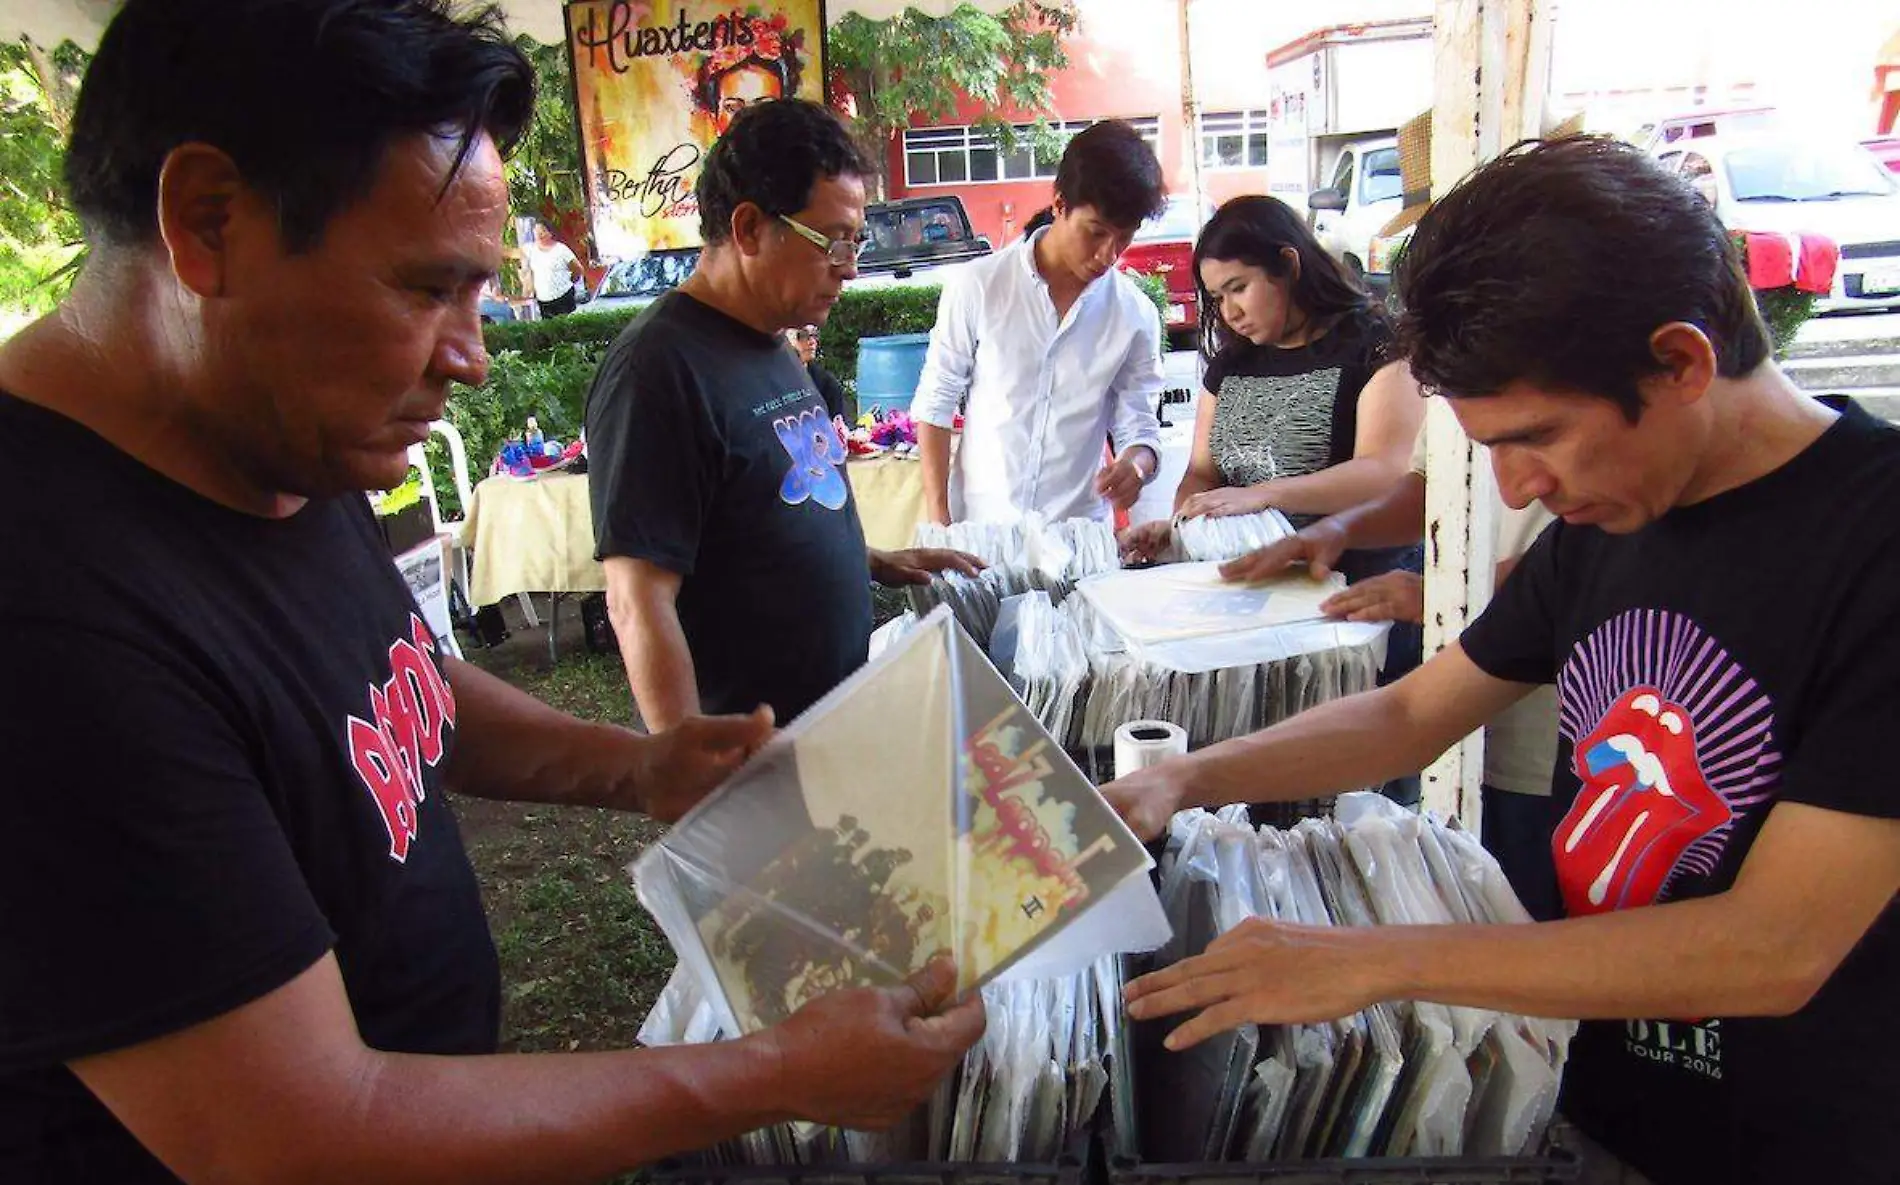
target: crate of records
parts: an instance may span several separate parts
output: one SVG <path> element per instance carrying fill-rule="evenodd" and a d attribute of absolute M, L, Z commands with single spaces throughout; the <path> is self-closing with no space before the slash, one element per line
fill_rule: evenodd
<path fill-rule="evenodd" d="M 779 735 L 631 866 L 637 891 L 676 949 L 680 964 L 641 1032 L 646 1045 L 706 1042 L 759 1031 L 831 989 L 901 983 L 941 950 L 955 955 L 963 991 L 983 994 L 989 1029 L 930 1103 L 892 1131 L 866 1134 L 795 1123 L 759 1130 L 655 1169 L 657 1179 L 696 1182 L 1045 1182 L 1049 1185 L 1160 1185 L 1162 1178 L 1476 1182 L 1562 1180 L 1569 1162 L 1541 1151 L 1572 1026 L 1467 1009 L 1391 1002 L 1330 1024 L 1242 1029 L 1178 1055 L 1159 1047 L 1166 1025 L 1129 1025 L 1120 1001 L 1127 976 L 1192 955 L 1250 916 L 1332 926 L 1528 920 L 1494 863 L 1466 834 L 1368 795 L 1342 796 L 1339 815 L 1283 829 L 1249 827 L 1244 807 L 1178 816 L 1160 866 L 1118 819 L 1035 710 L 1021 699 L 946 607 L 894 634 L 870 664 Z"/>
<path fill-rule="evenodd" d="M 1575 1178 L 1577 1164 L 1548 1140 L 1573 1023 L 1424 1002 L 1390 1001 L 1324 1024 L 1240 1027 L 1179 1053 L 1161 1043 L 1185 1015 L 1130 1025 L 1132 1097 L 1107 1129 L 1109 1185 L 1177 1185 L 1213 1181 L 1490 1182 L 1557 1181 Z M 1495 860 L 1467 832 L 1406 810 L 1374 792 L 1340 796 L 1333 818 L 1310 818 L 1287 830 L 1249 825 L 1245 808 L 1185 812 L 1175 818 L 1161 865 L 1160 892 L 1173 934 L 1161 951 L 1129 960 L 1131 976 L 1202 953 L 1215 938 L 1256 918 L 1312 926 L 1530 923 Z"/>

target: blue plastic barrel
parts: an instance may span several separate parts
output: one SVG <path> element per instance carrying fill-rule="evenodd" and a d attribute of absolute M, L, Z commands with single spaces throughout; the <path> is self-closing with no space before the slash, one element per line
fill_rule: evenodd
<path fill-rule="evenodd" d="M 886 413 L 909 410 L 922 372 L 929 338 L 929 334 L 906 334 L 860 339 L 857 369 L 857 400 L 860 413 L 879 411 Z"/>

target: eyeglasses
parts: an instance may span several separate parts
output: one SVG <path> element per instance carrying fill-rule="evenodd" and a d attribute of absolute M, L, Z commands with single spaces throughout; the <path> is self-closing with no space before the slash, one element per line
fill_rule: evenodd
<path fill-rule="evenodd" d="M 848 239 L 831 239 L 823 234 L 804 225 L 787 215 L 779 215 L 780 220 L 790 227 L 798 234 L 823 252 L 832 266 L 842 268 L 853 265 L 871 245 L 870 238 Z"/>

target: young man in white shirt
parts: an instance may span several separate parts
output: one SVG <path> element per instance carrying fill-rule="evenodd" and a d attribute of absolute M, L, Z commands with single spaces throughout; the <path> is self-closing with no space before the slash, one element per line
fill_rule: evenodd
<path fill-rule="evenodd" d="M 532 243 L 526 246 L 524 254 L 530 270 L 534 294 L 541 318 L 549 318 L 573 312 L 576 306 L 576 282 L 583 277 L 582 267 L 569 247 L 555 237 L 547 222 L 536 220 Z"/>
<path fill-rule="evenodd" d="M 1148 143 L 1126 122 L 1105 120 L 1072 139 L 1058 167 L 1052 224 L 1004 250 L 960 269 L 945 286 L 913 408 L 923 466 L 926 515 L 933 521 L 1013 521 L 1031 511 L 1053 520 L 1075 517 L 1102 519 L 1131 506 L 1159 466 L 1159 429 L 1154 405 L 1163 385 L 1160 320 L 1152 303 L 1115 265 L 1141 224 L 1164 208 L 1162 171 Z M 963 439 L 953 458 L 950 431 L 960 402 L 966 403 Z"/>

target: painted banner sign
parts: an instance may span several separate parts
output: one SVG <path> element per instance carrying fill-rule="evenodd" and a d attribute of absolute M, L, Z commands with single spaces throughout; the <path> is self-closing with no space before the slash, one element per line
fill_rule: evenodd
<path fill-rule="evenodd" d="M 569 0 L 565 13 L 596 250 L 606 258 L 636 258 L 649 252 L 693 248 L 701 245 L 694 189 L 703 156 L 744 106 L 771 98 L 796 97 L 823 102 L 823 0 L 769 0 L 751 3 L 715 0 Z"/>

